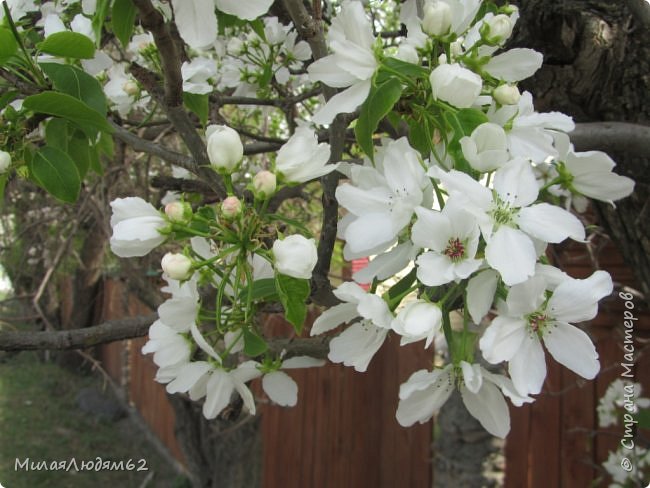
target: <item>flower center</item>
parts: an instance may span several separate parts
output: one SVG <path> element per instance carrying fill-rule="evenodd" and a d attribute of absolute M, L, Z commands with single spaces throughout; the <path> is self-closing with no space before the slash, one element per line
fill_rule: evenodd
<path fill-rule="evenodd" d="M 465 256 L 465 246 L 463 242 L 458 238 L 453 238 L 453 237 L 449 239 L 448 244 L 443 253 L 445 255 L 452 261 L 455 262 L 462 260 Z"/>
<path fill-rule="evenodd" d="M 527 316 L 528 324 L 531 331 L 537 334 L 541 334 L 546 326 L 547 325 L 548 317 L 547 315 L 541 312 L 535 312 Z"/>

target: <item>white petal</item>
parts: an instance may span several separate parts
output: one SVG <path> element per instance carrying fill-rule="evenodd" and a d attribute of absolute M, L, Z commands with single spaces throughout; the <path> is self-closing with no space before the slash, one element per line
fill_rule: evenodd
<path fill-rule="evenodd" d="M 600 369 L 597 352 L 592 341 L 586 333 L 578 328 L 569 324 L 562 322 L 556 322 L 553 327 L 545 330 L 543 338 L 546 347 L 555 360 L 584 378 L 588 379 L 592 379 L 596 376 Z"/>
<path fill-rule="evenodd" d="M 322 107 L 316 112 L 312 118 L 313 122 L 320 125 L 329 124 L 333 121 L 336 115 L 342 113 L 349 113 L 354 111 L 365 101 L 370 91 L 371 84 L 371 80 L 365 80 L 354 84 L 342 92 L 337 94 L 333 97 Z"/>
<path fill-rule="evenodd" d="M 488 263 L 501 274 L 503 281 L 508 285 L 513 285 L 524 281 L 534 274 L 535 264 L 537 257 L 534 246 L 529 237 L 520 231 L 506 226 L 501 226 L 492 236 L 486 247 L 485 255 Z"/>
<path fill-rule="evenodd" d="M 488 312 L 493 302 L 498 282 L 498 275 L 496 271 L 492 270 L 485 270 L 478 274 L 469 281 L 467 289 L 467 305 L 471 318 L 475 324 L 480 324 L 481 320 Z"/>
<path fill-rule="evenodd" d="M 410 426 L 417 422 L 423 423 L 430 419 L 442 406 L 447 400 L 454 389 L 449 366 L 446 369 L 430 372 L 423 370 L 414 373 L 405 384 L 400 385 L 400 400 L 396 414 L 397 421 L 403 426 Z"/>
<path fill-rule="evenodd" d="M 216 352 L 211 345 L 207 342 L 203 336 L 195 323 L 192 323 L 190 328 L 192 337 L 199 347 L 211 357 L 221 363 L 221 358 Z"/>
<path fill-rule="evenodd" d="M 478 394 L 473 393 L 467 388 L 461 386 L 461 394 L 464 404 L 471 415 L 475 417 L 488 432 L 493 435 L 500 438 L 505 438 L 510 429 L 510 420 L 508 407 L 503 395 L 495 385 L 486 381 Z"/>
<path fill-rule="evenodd" d="M 573 279 L 567 280 L 562 283 L 557 287 L 549 301 L 547 309 L 552 317 L 560 321 L 571 323 L 594 319 L 597 313 L 599 300 L 611 294 L 613 289 L 613 284 L 609 273 L 599 270 L 592 274 L 589 278 L 582 280 Z"/>
<path fill-rule="evenodd" d="M 167 300 L 158 307 L 158 313 L 161 320 L 168 326 L 173 328 L 179 332 L 186 332 L 190 330 L 190 326 L 194 323 L 196 317 L 198 305 L 196 301 L 190 298 L 173 298 Z"/>
<path fill-rule="evenodd" d="M 538 338 L 527 334 L 524 338 L 522 345 L 519 351 L 509 362 L 509 373 L 515 387 L 521 395 L 536 394 L 540 392 L 547 374 L 544 351 Z"/>
<path fill-rule="evenodd" d="M 357 309 L 356 304 L 352 303 L 343 303 L 324 311 L 314 322 L 310 331 L 310 336 L 319 335 L 332 330 L 342 324 L 346 323 L 359 316 Z"/>
<path fill-rule="evenodd" d="M 357 77 L 350 73 L 341 69 L 338 62 L 339 57 L 336 55 L 330 55 L 322 58 L 311 64 L 307 69 L 310 79 L 314 81 L 320 81 L 331 87 L 340 88 L 348 87 L 359 81 Z"/>
<path fill-rule="evenodd" d="M 181 392 L 186 392 L 205 374 L 212 369 L 212 366 L 208 363 L 204 361 L 197 361 L 188 363 L 179 369 L 178 375 L 174 380 L 167 384 L 166 391 L 171 394 Z"/>
<path fill-rule="evenodd" d="M 216 0 L 216 4 L 218 9 L 225 13 L 236 16 L 245 20 L 254 20 L 267 12 L 274 0 L 247 0 L 244 2 L 240 0 Z"/>
<path fill-rule="evenodd" d="M 214 8 L 214 4 L 213 0 L 172 0 L 172 4 L 174 11 L 174 19 L 181 37 L 189 46 L 196 49 L 205 47 L 213 44 L 217 37 L 217 20 Z"/>
<path fill-rule="evenodd" d="M 470 392 L 476 394 L 481 388 L 483 381 L 480 365 L 476 364 L 470 364 L 464 360 L 460 362 L 463 376 L 463 380 L 466 387 Z"/>
<path fill-rule="evenodd" d="M 542 54 L 531 49 L 523 48 L 515 48 L 491 58 L 489 62 L 484 67 L 485 71 L 494 77 L 505 81 L 512 82 L 520 81 L 531 76 L 542 66 L 543 60 Z"/>
<path fill-rule="evenodd" d="M 208 381 L 206 388 L 206 399 L 203 405 L 203 413 L 206 419 L 213 419 L 229 404 L 234 388 L 234 384 L 232 379 L 229 374 L 222 370 L 215 370 Z"/>
<path fill-rule="evenodd" d="M 517 354 L 526 338 L 527 333 L 526 328 L 526 324 L 523 319 L 515 318 L 504 316 L 497 316 L 486 329 L 479 342 L 479 346 L 484 357 L 489 363 L 496 364 L 503 361 L 510 361 Z"/>
<path fill-rule="evenodd" d="M 297 399 L 298 387 L 295 381 L 285 373 L 281 371 L 275 371 L 265 375 L 262 380 L 262 385 L 264 390 L 271 400 L 277 404 L 283 406 L 295 406 L 297 403 Z"/>
<path fill-rule="evenodd" d="M 351 222 L 345 230 L 344 235 L 347 244 L 352 252 L 356 253 L 358 252 L 369 251 L 379 245 L 391 243 L 396 238 L 397 234 L 401 229 L 396 226 L 391 220 L 391 215 L 387 212 L 385 213 L 372 213 L 361 216 Z"/>
<path fill-rule="evenodd" d="M 502 201 L 510 203 L 514 207 L 524 207 L 529 205 L 535 201 L 538 195 L 539 189 L 531 164 L 526 160 L 519 158 L 510 161 L 498 170 L 496 172 L 494 176 L 494 187 Z"/>
<path fill-rule="evenodd" d="M 583 225 L 578 218 L 569 212 L 557 206 L 546 203 L 542 203 L 521 209 L 516 220 L 518 226 L 528 234 L 545 242 L 554 243 L 559 243 L 563 241 L 568 237 L 578 241 L 583 241 L 585 237 L 585 230 Z"/>
<path fill-rule="evenodd" d="M 394 275 L 408 266 L 417 250 L 411 242 L 406 242 L 396 246 L 389 251 L 376 257 L 363 269 L 354 273 L 352 278 L 359 283 L 370 283 L 375 277 L 380 280 L 384 280 Z"/>
<path fill-rule="evenodd" d="M 367 294 L 362 297 L 357 306 L 357 310 L 362 317 L 372 321 L 375 326 L 385 328 L 390 328 L 390 324 L 393 318 L 387 304 L 382 297 L 372 294 Z"/>
<path fill-rule="evenodd" d="M 509 290 L 506 302 L 508 307 L 508 315 L 518 317 L 522 317 L 535 311 L 540 307 L 545 300 L 546 281 L 541 277 L 535 275 L 524 282 L 514 286 Z"/>
<path fill-rule="evenodd" d="M 412 228 L 411 238 L 414 243 L 419 246 L 440 252 L 444 251 L 450 238 L 459 236 L 452 235 L 453 233 L 452 225 L 449 218 L 444 214 L 440 212 L 419 207 L 415 207 L 415 212 L 418 217 Z"/>
<path fill-rule="evenodd" d="M 343 333 L 331 340 L 330 345 L 330 351 L 328 357 L 333 363 L 342 363 L 346 366 L 353 366 L 357 372 L 365 372 L 372 358 L 382 345 L 386 337 L 388 330 L 376 327 L 371 324 L 355 323 L 346 329 Z"/>
<path fill-rule="evenodd" d="M 525 403 L 529 403 L 534 402 L 534 398 L 525 395 L 521 395 L 516 389 L 511 379 L 499 374 L 494 374 L 482 368 L 482 372 L 484 379 L 493 382 L 498 387 L 499 387 L 504 396 L 508 397 L 515 406 L 521 406 Z"/>
<path fill-rule="evenodd" d="M 428 252 L 419 256 L 416 261 L 417 267 L 417 276 L 420 281 L 426 285 L 431 286 L 439 286 L 450 282 L 455 279 L 453 264 L 448 257 L 432 252 Z"/>
<path fill-rule="evenodd" d="M 282 365 L 282 369 L 290 369 L 303 368 L 318 367 L 323 366 L 326 362 L 322 359 L 318 359 L 306 356 L 296 356 L 283 361 Z"/>

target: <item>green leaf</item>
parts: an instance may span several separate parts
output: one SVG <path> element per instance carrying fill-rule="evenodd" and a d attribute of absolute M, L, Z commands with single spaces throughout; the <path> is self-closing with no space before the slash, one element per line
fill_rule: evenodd
<path fill-rule="evenodd" d="M 410 144 L 421 154 L 424 159 L 428 158 L 433 147 L 433 139 L 435 128 L 429 124 L 426 118 L 421 119 L 413 119 L 409 120 L 409 134 L 408 136 Z"/>
<path fill-rule="evenodd" d="M 54 147 L 44 146 L 34 156 L 31 162 L 31 172 L 36 181 L 47 191 L 55 197 L 67 203 L 72 203 L 76 201 L 79 195 L 81 186 L 81 180 L 77 167 L 70 157 L 64 152 Z"/>
<path fill-rule="evenodd" d="M 244 352 L 247 356 L 254 357 L 258 356 L 265 352 L 268 348 L 267 343 L 258 335 L 248 329 L 243 329 L 244 348 Z"/>
<path fill-rule="evenodd" d="M 397 76 L 393 73 L 397 72 L 405 78 L 412 79 L 423 79 L 427 80 L 431 72 L 422 66 L 397 59 L 397 58 L 388 57 L 383 60 L 377 75 L 377 80 L 378 84 L 387 80 L 388 78 Z M 388 68 L 383 70 L 382 67 Z"/>
<path fill-rule="evenodd" d="M 636 420 L 638 421 L 638 426 L 643 429 L 650 429 L 650 409 L 642 409 L 640 408 L 636 416 Z"/>
<path fill-rule="evenodd" d="M 358 143 L 367 155 L 374 161 L 374 153 L 372 140 L 372 136 L 379 124 L 380 120 L 388 114 L 399 99 L 403 89 L 401 82 L 396 78 L 389 78 L 381 84 L 377 86 L 373 83 L 368 97 L 361 108 L 361 112 L 356 124 L 355 131 L 356 138 Z"/>
<path fill-rule="evenodd" d="M 97 46 L 99 47 L 101 44 L 102 31 L 104 23 L 109 12 L 111 0 L 96 0 L 96 7 L 94 15 L 92 19 L 92 25 L 95 36 Z"/>
<path fill-rule="evenodd" d="M 45 130 L 46 141 L 48 146 L 59 149 L 64 152 L 68 152 L 68 123 L 66 120 L 59 118 L 52 118 L 47 123 Z"/>
<path fill-rule="evenodd" d="M 42 52 L 56 56 L 79 59 L 92 59 L 95 54 L 95 47 L 92 41 L 87 36 L 75 32 L 65 31 L 55 33 L 50 35 L 43 41 L 36 45 Z"/>
<path fill-rule="evenodd" d="M 275 275 L 276 289 L 281 303 L 284 308 L 286 320 L 293 325 L 297 334 L 301 334 L 307 313 L 307 307 L 306 303 L 310 293 L 310 285 L 308 280 L 291 277 L 279 273 Z"/>
<path fill-rule="evenodd" d="M 5 62 L 15 54 L 18 48 L 18 44 L 11 31 L 11 30 L 5 27 L 0 27 L 0 66 L 4 65 Z"/>
<path fill-rule="evenodd" d="M 115 0 L 112 10 L 111 19 L 113 32 L 124 47 L 128 45 L 134 30 L 137 10 L 132 1 L 133 0 Z"/>
<path fill-rule="evenodd" d="M 72 96 L 84 102 L 91 108 L 102 114 L 106 114 L 107 110 L 107 102 L 101 85 L 96 79 L 80 69 L 70 65 L 64 65 L 56 63 L 40 63 L 40 67 L 44 72 L 52 81 L 55 88 L 59 91 Z"/>
<path fill-rule="evenodd" d="M 410 272 L 388 290 L 387 293 L 388 300 L 391 301 L 395 299 L 406 292 L 412 285 L 415 281 L 416 277 L 417 269 L 413 268 Z"/>
<path fill-rule="evenodd" d="M 187 108 L 197 115 L 204 126 L 207 122 L 209 114 L 209 95 L 207 94 L 202 95 L 184 92 L 183 97 L 184 102 Z"/>
<path fill-rule="evenodd" d="M 252 295 L 252 300 L 275 301 L 280 300 L 276 291 L 275 280 L 271 278 L 266 279 L 261 279 L 253 281 L 251 297 Z"/>
<path fill-rule="evenodd" d="M 6 107 L 12 102 L 20 96 L 20 92 L 16 90 L 10 90 L 0 95 L 0 111 L 4 109 Z"/>
<path fill-rule="evenodd" d="M 50 115 L 58 116 L 69 120 L 77 124 L 82 131 L 90 136 L 94 135 L 97 131 L 102 131 L 112 133 L 113 130 L 107 121 L 106 117 L 90 107 L 83 102 L 67 94 L 50 91 L 47 91 L 39 94 L 30 96 L 25 99 L 23 103 L 23 107 L 29 110 Z"/>
<path fill-rule="evenodd" d="M 79 172 L 81 180 L 84 178 L 91 164 L 92 159 L 97 157 L 97 150 L 90 142 L 83 132 L 75 129 L 70 138 L 68 148 L 68 154 L 74 162 Z"/>

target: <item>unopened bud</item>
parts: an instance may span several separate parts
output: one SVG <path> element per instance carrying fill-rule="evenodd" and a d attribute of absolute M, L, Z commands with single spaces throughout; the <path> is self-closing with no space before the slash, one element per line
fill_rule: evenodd
<path fill-rule="evenodd" d="M 452 14 L 450 6 L 446 2 L 434 0 L 426 3 L 424 7 L 424 14 L 422 22 L 422 28 L 425 33 L 432 36 L 442 36 L 448 33 L 451 26 Z"/>
<path fill-rule="evenodd" d="M 493 97 L 499 104 L 504 105 L 513 105 L 518 103 L 521 95 L 517 86 L 507 84 L 503 84 L 496 88 L 493 92 Z"/>
<path fill-rule="evenodd" d="M 7 152 L 6 151 L 0 150 L 0 174 L 4 173 L 8 170 L 10 166 L 12 161 L 11 159 L 11 155 Z"/>
<path fill-rule="evenodd" d="M 189 278 L 192 274 L 192 261 L 185 255 L 178 253 L 168 253 L 163 256 L 161 263 L 161 266 L 165 274 L 170 278 L 181 281 Z"/>
<path fill-rule="evenodd" d="M 232 219 L 238 216 L 242 211 L 242 203 L 238 198 L 234 196 L 230 196 L 223 201 L 221 205 L 221 210 L 224 217 Z"/>
<path fill-rule="evenodd" d="M 238 133 L 233 129 L 229 127 L 221 125 L 209 125 L 206 131 L 207 139 L 207 152 L 212 166 L 220 173 L 232 173 L 238 166 L 243 157 L 243 146 Z"/>
<path fill-rule="evenodd" d="M 129 96 L 133 96 L 137 94 L 139 90 L 137 83 L 131 80 L 125 82 L 122 86 L 123 91 Z"/>
<path fill-rule="evenodd" d="M 270 171 L 264 170 L 259 172 L 254 176 L 253 181 L 253 191 L 256 196 L 262 198 L 267 198 L 275 192 L 276 188 L 276 175 Z"/>
<path fill-rule="evenodd" d="M 240 38 L 236 37 L 232 37 L 228 42 L 226 47 L 227 53 L 231 55 L 236 56 L 241 55 L 244 50 L 244 42 Z"/>
<path fill-rule="evenodd" d="M 512 32 L 513 28 L 513 24 L 508 15 L 500 14 L 493 17 L 486 21 L 489 26 L 489 37 L 494 40 L 500 43 L 508 39 Z"/>
<path fill-rule="evenodd" d="M 190 205 L 187 202 L 175 201 L 167 204 L 164 210 L 166 214 L 170 221 L 180 223 L 187 222 L 191 219 L 192 215 L 192 210 Z"/>

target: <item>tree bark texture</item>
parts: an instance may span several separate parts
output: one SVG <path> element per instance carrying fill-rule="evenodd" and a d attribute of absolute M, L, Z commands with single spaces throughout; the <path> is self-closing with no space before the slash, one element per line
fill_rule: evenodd
<path fill-rule="evenodd" d="M 650 6 L 646 4 L 629 8 L 631 2 L 602 0 L 567 0 L 560 2 L 549 0 L 528 0 L 519 2 L 521 15 L 512 45 L 533 48 L 544 54 L 544 65 L 534 76 L 521 85 L 533 93 L 538 111 L 561 111 L 574 117 L 575 122 L 614 121 L 650 125 L 650 29 L 641 10 L 650 15 Z M 647 304 L 650 297 L 650 157 L 633 155 L 632 150 L 620 149 L 613 152 L 604 142 L 601 147 L 575 147 L 581 151 L 600 149 L 606 150 L 618 164 L 616 171 L 637 181 L 635 191 L 631 196 L 616 203 L 616 207 L 598 202 L 595 206 L 601 224 L 616 243 L 629 266 L 634 272 Z"/>

